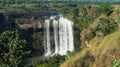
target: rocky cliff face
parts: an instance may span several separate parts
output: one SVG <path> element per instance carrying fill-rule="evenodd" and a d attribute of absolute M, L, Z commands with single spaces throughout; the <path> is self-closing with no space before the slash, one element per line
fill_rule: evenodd
<path fill-rule="evenodd" d="M 29 22 L 31 23 L 27 23 L 23 24 L 17 23 L 19 29 L 24 29 L 35 28 L 33 29 L 37 28 L 38 29 L 43 28 L 43 19 L 36 19 L 38 20 L 33 20 Z"/>
<path fill-rule="evenodd" d="M 1 13 L 0 16 L 0 23 L 5 24 L 11 23 L 15 23 L 17 28 L 19 29 L 23 29 L 36 28 L 38 29 L 43 28 L 43 24 L 44 20 L 45 19 L 49 18 L 51 15 L 55 15 L 59 13 L 56 11 L 46 10 L 48 11 L 46 11 L 42 12 L 44 11 L 40 12 L 33 12 L 23 13 L 25 14 L 21 13 L 23 14 L 15 12 L 13 13 L 8 13 L 10 12 L 6 13 Z"/>

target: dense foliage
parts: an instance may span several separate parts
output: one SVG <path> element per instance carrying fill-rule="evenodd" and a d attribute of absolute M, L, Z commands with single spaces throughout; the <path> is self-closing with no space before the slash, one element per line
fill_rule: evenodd
<path fill-rule="evenodd" d="M 113 11 L 113 7 L 110 5 L 108 5 L 104 4 L 106 5 L 101 5 L 100 10 L 100 11 L 109 16 Z"/>
<path fill-rule="evenodd" d="M 65 61 L 65 56 L 57 55 L 54 56 L 49 58 L 49 60 L 45 60 L 39 63 L 37 67 L 52 67 L 50 66 L 55 67 L 59 67 L 61 65 L 59 64 Z"/>
<path fill-rule="evenodd" d="M 18 67 L 20 64 L 24 59 L 30 52 L 30 50 L 29 52 L 26 48 L 25 50 L 26 46 L 26 42 L 27 43 L 25 40 L 21 40 L 19 39 L 19 35 L 17 31 L 8 31 L 10 30 L 6 31 L 0 34 L 0 66 L 3 67 Z"/>
<path fill-rule="evenodd" d="M 112 66 L 115 67 L 119 67 L 120 65 L 120 60 L 113 60 L 111 63 Z"/>
<path fill-rule="evenodd" d="M 108 34 L 116 31 L 118 27 L 118 25 L 114 20 L 101 18 L 97 26 L 96 27 L 96 31 L 100 31 L 101 32 L 105 35 L 107 35 Z"/>

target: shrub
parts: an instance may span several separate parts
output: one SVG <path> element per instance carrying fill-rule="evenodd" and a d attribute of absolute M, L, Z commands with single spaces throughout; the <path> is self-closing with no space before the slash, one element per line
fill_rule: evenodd
<path fill-rule="evenodd" d="M 90 40 L 96 36 L 95 32 L 91 32 L 86 35 L 86 39 Z"/>
<path fill-rule="evenodd" d="M 65 56 L 58 55 L 54 55 L 56 56 L 51 57 L 47 60 L 43 61 L 38 65 L 36 66 L 39 67 L 59 67 L 60 63 L 63 63 L 61 62 L 65 61 Z"/>
<path fill-rule="evenodd" d="M 118 26 L 118 24 L 114 21 L 110 19 L 101 18 L 98 24 L 95 28 L 96 31 L 100 31 L 101 32 L 105 35 L 106 35 L 113 32 L 117 30 Z"/>
<path fill-rule="evenodd" d="M 68 13 L 69 9 L 67 8 L 62 8 L 59 10 L 61 14 L 66 15 L 64 14 Z"/>
<path fill-rule="evenodd" d="M 90 24 L 92 23 L 93 19 L 87 16 L 82 17 L 84 16 L 80 17 L 79 18 L 79 22 L 76 26 L 76 27 L 82 29 L 80 30 L 87 28 L 89 25 Z"/>
<path fill-rule="evenodd" d="M 120 67 L 120 60 L 117 61 L 115 60 L 111 62 L 112 67 Z"/>
<path fill-rule="evenodd" d="M 77 17 L 78 19 L 79 9 L 78 8 L 74 8 L 70 10 L 70 12 L 71 20 L 76 23 L 78 21 Z"/>
<path fill-rule="evenodd" d="M 22 61 L 30 52 L 31 51 L 27 51 L 25 48 L 27 42 L 25 40 L 21 40 L 20 41 L 19 36 L 17 31 L 6 31 L 0 34 L 0 67 L 18 67 L 18 66 Z"/>
<path fill-rule="evenodd" d="M 109 16 L 113 11 L 113 7 L 110 5 L 102 5 L 100 6 L 101 12 L 102 12 L 107 15 Z"/>

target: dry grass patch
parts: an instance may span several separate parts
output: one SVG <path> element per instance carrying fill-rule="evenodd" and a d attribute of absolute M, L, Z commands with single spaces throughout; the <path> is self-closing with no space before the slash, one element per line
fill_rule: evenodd
<path fill-rule="evenodd" d="M 115 32 L 107 36 L 101 40 L 96 40 L 95 42 L 91 43 L 91 46 L 90 47 L 86 47 L 79 53 L 74 56 L 73 56 L 68 60 L 67 60 L 63 63 L 62 63 L 60 67 L 111 67 L 110 61 L 111 62 L 113 60 L 119 60 L 120 58 L 120 32 Z"/>

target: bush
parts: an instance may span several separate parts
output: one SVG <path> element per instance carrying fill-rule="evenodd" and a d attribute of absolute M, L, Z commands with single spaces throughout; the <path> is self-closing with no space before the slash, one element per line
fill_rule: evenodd
<path fill-rule="evenodd" d="M 95 32 L 91 32 L 87 34 L 86 37 L 87 40 L 90 40 L 96 36 Z"/>
<path fill-rule="evenodd" d="M 77 17 L 78 19 L 79 9 L 78 8 L 74 8 L 70 10 L 70 12 L 71 20 L 76 23 L 78 21 Z"/>
<path fill-rule="evenodd" d="M 17 31 L 6 31 L 0 34 L 0 67 L 18 67 L 18 66 L 22 61 L 30 52 L 31 51 L 26 50 L 25 47 L 27 42 L 25 40 L 21 40 L 20 41 L 19 36 Z"/>
<path fill-rule="evenodd" d="M 69 12 L 69 9 L 67 8 L 62 8 L 58 11 L 60 11 L 60 13 L 64 15 Z"/>
<path fill-rule="evenodd" d="M 63 63 L 61 62 L 65 61 L 65 56 L 58 55 L 54 55 L 56 56 L 51 57 L 47 60 L 43 61 L 38 65 L 36 66 L 39 67 L 59 67 L 60 63 Z"/>
<path fill-rule="evenodd" d="M 101 18 L 98 24 L 95 28 L 95 31 L 99 31 L 103 33 L 105 35 L 106 35 L 113 32 L 117 30 L 118 26 L 118 24 L 114 21 L 110 19 Z"/>
<path fill-rule="evenodd" d="M 111 62 L 112 67 L 120 67 L 120 60 L 117 61 L 115 60 Z"/>
<path fill-rule="evenodd" d="M 35 4 L 28 4 L 24 6 L 26 7 L 26 8 L 31 10 L 35 8 L 37 5 Z"/>
<path fill-rule="evenodd" d="M 80 17 L 79 18 L 79 22 L 76 26 L 76 27 L 81 29 L 82 30 L 83 29 L 88 28 L 89 24 L 91 24 L 93 20 L 93 19 L 87 16 L 82 17 L 84 16 Z"/>
<path fill-rule="evenodd" d="M 102 12 L 107 15 L 109 16 L 113 11 L 113 7 L 110 5 L 102 5 L 100 6 L 101 12 Z"/>

